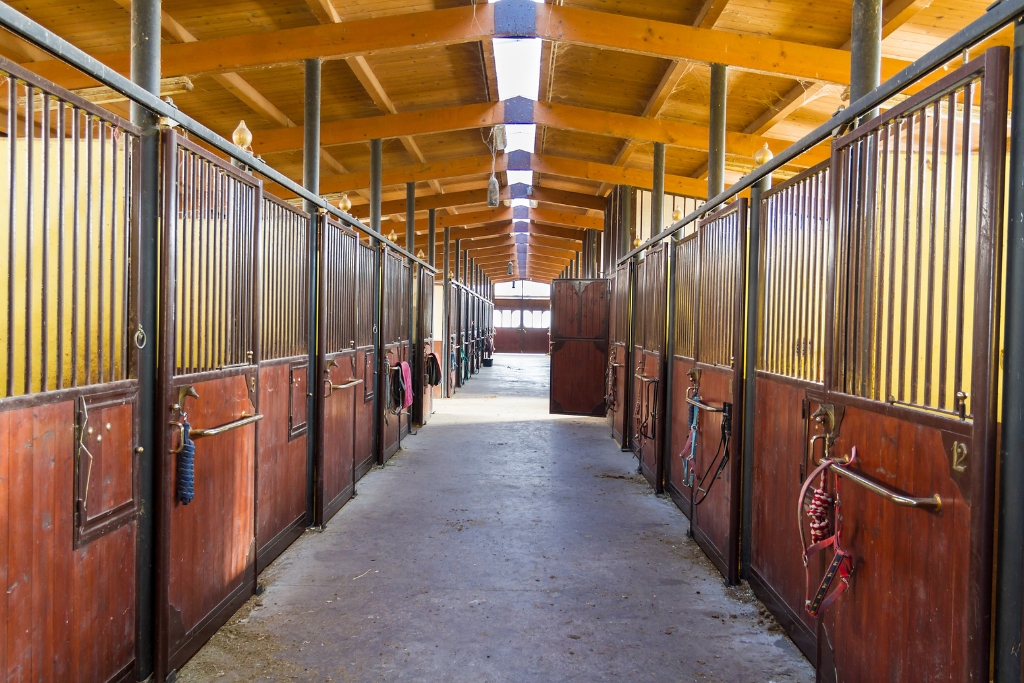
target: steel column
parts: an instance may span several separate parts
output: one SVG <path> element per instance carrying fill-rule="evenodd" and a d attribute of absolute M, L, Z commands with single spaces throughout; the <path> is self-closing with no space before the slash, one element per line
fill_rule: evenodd
<path fill-rule="evenodd" d="M 406 222 L 405 247 L 408 252 L 415 254 L 415 182 L 410 182 L 406 184 Z"/>
<path fill-rule="evenodd" d="M 631 186 L 619 186 L 620 198 L 620 243 L 619 247 L 621 250 L 612 261 L 612 265 L 613 271 L 616 264 L 617 259 L 622 257 L 633 248 L 633 244 L 632 240 L 633 236 L 632 203 L 633 192 Z"/>
<path fill-rule="evenodd" d="M 373 139 L 370 144 L 370 225 L 371 229 L 379 234 L 381 229 L 382 176 L 382 139 Z M 371 244 L 375 244 L 375 240 L 371 239 Z"/>
<path fill-rule="evenodd" d="M 139 199 L 140 228 L 138 261 L 140 298 L 137 304 L 138 325 L 151 341 L 137 351 L 139 391 L 139 439 L 137 447 L 141 449 L 139 481 L 141 503 L 138 517 L 136 619 L 136 652 L 139 680 L 146 679 L 156 665 L 158 680 L 167 672 L 167 653 L 164 641 L 153 642 L 154 626 L 165 636 L 169 618 L 167 596 L 155 594 L 154 586 L 169 582 L 155 583 L 154 567 L 169 566 L 160 543 L 154 543 L 156 526 L 169 518 L 173 493 L 164 489 L 153 468 L 160 460 L 169 461 L 158 453 L 155 437 L 155 421 L 162 418 L 156 397 L 168 394 L 166 387 L 158 387 L 156 356 L 158 283 L 159 263 L 158 257 L 160 202 L 160 132 L 157 126 L 158 116 L 145 107 L 131 103 L 131 118 L 141 129 L 141 183 Z M 161 0 L 135 0 L 131 5 L 131 81 L 159 98 L 160 91 L 161 25 Z"/>
<path fill-rule="evenodd" d="M 443 252 L 442 275 L 444 284 L 442 305 L 443 313 L 442 327 L 443 335 L 442 381 L 443 395 L 446 398 L 451 396 L 448 380 L 450 376 L 450 359 L 451 349 L 450 345 L 449 308 L 451 285 L 450 255 L 451 243 L 451 228 L 445 227 L 443 231 Z"/>
<path fill-rule="evenodd" d="M 726 119 L 727 81 L 727 69 L 725 65 L 717 64 L 711 64 L 710 100 L 709 146 L 708 167 L 708 197 L 713 197 L 724 190 Z"/>
<path fill-rule="evenodd" d="M 868 93 L 880 84 L 882 27 L 883 16 L 882 9 L 882 0 L 853 0 L 850 47 L 851 45 L 850 101 L 853 102 Z M 876 116 L 878 110 L 874 109 L 859 119 L 865 121 Z"/>
<path fill-rule="evenodd" d="M 428 214 L 428 249 L 427 260 L 430 265 L 436 267 L 435 259 L 436 257 L 436 248 L 435 244 L 436 236 L 436 209 L 429 209 Z"/>
<path fill-rule="evenodd" d="M 652 236 L 660 233 L 665 226 L 663 221 L 664 203 L 664 191 L 665 159 L 666 147 L 664 143 L 654 142 L 652 193 L 651 198 L 651 232 Z"/>
<path fill-rule="evenodd" d="M 314 194 L 319 194 L 320 123 L 322 62 L 318 59 L 305 60 L 304 90 L 303 187 Z M 321 377 L 319 338 L 319 299 L 320 261 L 318 257 L 320 240 L 318 208 L 311 201 L 303 200 L 303 208 L 310 216 L 307 244 L 307 304 L 308 312 L 307 347 L 308 377 Z M 317 392 L 309 391 L 307 395 L 307 485 L 306 496 L 307 524 L 314 523 L 316 477 L 323 475 L 316 469 L 316 455 L 318 447 L 322 448 L 323 433 L 319 418 L 322 413 L 322 398 Z"/>
<path fill-rule="evenodd" d="M 1010 142 L 1008 222 L 1006 241 L 1006 293 L 1003 371 L 1002 437 L 1000 446 L 999 543 L 997 554 L 997 576 L 995 610 L 995 641 L 994 682 L 999 683 L 1019 683 L 1021 676 L 1022 587 L 1021 568 L 1024 564 L 1024 347 L 1019 343 L 1024 336 L 1024 120 L 1018 115 L 1024 113 L 1024 24 L 1018 19 L 1014 24 L 1011 107 L 1012 115 Z"/>

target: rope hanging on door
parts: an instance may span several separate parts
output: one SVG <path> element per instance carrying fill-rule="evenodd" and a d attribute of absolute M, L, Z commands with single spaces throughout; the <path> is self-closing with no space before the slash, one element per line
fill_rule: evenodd
<path fill-rule="evenodd" d="M 697 451 L 699 411 L 698 407 L 693 405 L 688 405 L 688 417 L 689 429 L 686 441 L 680 453 L 680 457 L 683 462 L 683 483 L 685 487 L 689 488 L 693 487 L 696 468 L 696 464 L 695 460 Z M 695 396 L 694 400 L 700 402 L 701 400 L 699 396 Z"/>
<path fill-rule="evenodd" d="M 189 438 L 191 427 L 189 422 L 185 419 L 181 433 L 182 444 L 177 459 L 177 487 L 178 499 L 183 505 L 187 505 L 194 499 L 195 493 L 194 481 L 195 443 Z"/>
<path fill-rule="evenodd" d="M 852 464 L 858 455 L 854 447 L 848 461 L 842 463 L 826 458 L 807 478 L 802 485 L 797 502 L 797 520 L 803 549 L 802 558 L 805 569 L 805 610 L 811 617 L 816 617 L 850 587 L 850 581 L 854 568 L 852 555 L 841 547 L 842 522 L 841 503 L 839 495 L 839 477 L 835 475 L 835 498 L 827 494 L 829 467 L 843 467 Z M 830 547 L 833 549 L 833 556 L 815 594 L 811 596 L 812 584 L 810 557 Z M 804 537 L 803 517 L 807 492 L 816 478 L 819 484 L 814 490 L 811 501 L 806 507 L 811 533 L 811 545 L 807 547 Z M 839 585 L 829 593 L 836 576 L 840 579 Z M 834 534 L 832 521 L 835 517 Z"/>

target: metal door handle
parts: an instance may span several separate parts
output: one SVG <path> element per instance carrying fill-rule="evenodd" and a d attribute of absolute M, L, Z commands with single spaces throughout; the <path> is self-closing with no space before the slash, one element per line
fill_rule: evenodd
<path fill-rule="evenodd" d="M 340 385 L 331 384 L 332 393 L 334 389 L 335 390 L 341 390 L 349 388 L 357 385 L 363 383 L 363 379 L 351 379 L 345 383 Z"/>
<path fill-rule="evenodd" d="M 217 427 L 206 429 L 192 429 L 189 437 L 193 440 L 206 437 L 218 435 L 259 421 L 263 419 L 263 414 L 254 414 L 250 415 L 244 415 L 239 419 Z"/>

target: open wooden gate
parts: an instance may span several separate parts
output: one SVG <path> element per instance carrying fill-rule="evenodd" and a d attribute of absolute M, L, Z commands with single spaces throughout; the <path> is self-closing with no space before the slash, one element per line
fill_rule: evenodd
<path fill-rule="evenodd" d="M 823 169 L 812 169 L 766 196 L 763 203 L 762 306 L 756 408 L 751 583 L 817 665 L 819 681 L 905 680 L 987 681 L 990 647 L 1000 303 L 1003 182 L 1007 115 L 1007 48 L 994 48 L 833 143 L 830 183 Z M 804 578 L 799 535 L 792 517 L 783 527 L 784 509 L 796 509 L 800 480 L 823 460 L 831 462 L 830 494 L 841 499 L 842 546 L 853 558 L 848 590 L 815 621 L 804 613 Z M 816 590 L 832 551 L 810 558 L 812 590 Z M 830 208 L 824 212 L 824 198 L 830 184 Z"/>
<path fill-rule="evenodd" d="M 259 407 L 265 419 L 257 424 L 256 502 L 257 574 L 270 564 L 308 526 L 307 511 L 307 395 L 309 378 L 308 333 L 308 238 L 310 227 L 310 215 L 264 192 L 260 219 L 260 239 L 263 246 L 259 374 Z"/>
<path fill-rule="evenodd" d="M 164 132 L 164 206 L 161 285 L 160 354 L 160 414 L 169 418 L 159 423 L 161 433 L 158 477 L 157 676 L 161 678 L 187 660 L 252 593 L 255 586 L 255 486 L 256 422 L 264 417 L 259 413 L 259 341 L 260 279 L 258 235 L 262 194 L 260 181 L 215 157 L 173 131 Z M 185 436 L 194 442 L 194 486 L 189 491 L 188 445 Z"/>
<path fill-rule="evenodd" d="M 744 198 L 700 221 L 696 232 L 675 244 L 676 305 L 674 388 L 673 452 L 668 462 L 670 491 L 680 508 L 690 517 L 692 535 L 731 584 L 739 582 L 740 473 L 742 447 L 743 349 L 747 203 Z"/>
<path fill-rule="evenodd" d="M 140 455 L 136 447 L 139 413 L 137 350 L 148 342 L 138 327 L 138 127 L 1 59 L 0 72 L 10 107 L 0 123 L 0 190 L 5 226 L 0 237 L 0 275 L 0 441 L 0 617 L 0 679 L 44 681 L 136 681 L 136 555 Z"/>
<path fill-rule="evenodd" d="M 633 396 L 631 445 L 640 463 L 640 470 L 659 493 L 663 485 L 663 459 L 660 455 L 662 449 L 660 443 L 662 409 L 659 404 L 660 386 L 663 377 L 662 356 L 665 334 L 665 260 L 667 245 L 662 244 L 649 250 L 635 266 L 636 311 L 633 319 L 634 329 L 634 343 L 632 359 Z"/>
<path fill-rule="evenodd" d="M 604 375 L 608 354 L 609 316 L 609 281 L 605 279 L 555 279 L 551 285 L 551 342 L 549 411 L 553 414 L 572 414 L 604 417 L 607 409 L 605 396 Z"/>
<path fill-rule="evenodd" d="M 364 381 L 360 374 L 356 349 L 356 301 L 360 299 L 357 259 L 358 238 L 354 232 L 330 217 L 322 216 L 320 220 L 321 270 L 319 300 L 319 381 L 317 405 L 320 411 L 322 427 L 317 435 L 316 523 L 324 525 L 352 495 L 355 481 L 356 405 L 363 393 L 361 387 Z"/>

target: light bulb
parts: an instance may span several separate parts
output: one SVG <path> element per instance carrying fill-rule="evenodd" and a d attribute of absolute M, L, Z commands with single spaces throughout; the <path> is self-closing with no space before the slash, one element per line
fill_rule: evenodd
<path fill-rule="evenodd" d="M 768 143 L 765 143 L 764 146 L 755 153 L 753 159 L 756 165 L 759 166 L 764 164 L 773 159 L 774 155 L 769 148 Z"/>
<path fill-rule="evenodd" d="M 343 211 L 346 212 L 351 211 L 352 203 L 347 194 L 348 193 L 343 193 L 338 203 L 338 207 Z"/>
<path fill-rule="evenodd" d="M 244 120 L 240 120 L 232 134 L 232 141 L 236 146 L 245 151 L 249 151 L 253 137 L 251 132 L 247 127 Z"/>

